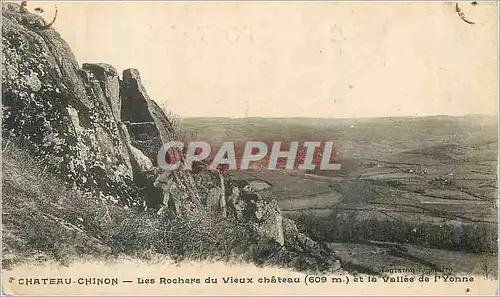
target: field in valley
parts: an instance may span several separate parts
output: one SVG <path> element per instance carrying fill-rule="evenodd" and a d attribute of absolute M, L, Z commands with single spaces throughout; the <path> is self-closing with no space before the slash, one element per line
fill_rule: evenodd
<path fill-rule="evenodd" d="M 450 266 L 461 271 L 478 269 L 479 258 L 486 254 L 496 258 L 497 242 L 497 117 L 479 116 L 451 117 L 436 116 L 431 117 L 355 119 L 319 119 L 297 118 L 284 119 L 256 118 L 229 119 L 225 118 L 190 118 L 182 120 L 183 131 L 194 139 L 211 143 L 214 149 L 223 141 L 233 141 L 238 144 L 247 141 L 334 141 L 338 152 L 337 161 L 343 165 L 340 171 L 324 171 L 304 172 L 297 170 L 274 170 L 258 169 L 247 171 L 234 171 L 227 173 L 237 179 L 264 181 L 270 185 L 268 191 L 278 198 L 283 214 L 297 221 L 300 228 L 318 240 L 328 245 L 352 264 L 372 271 L 374 263 L 388 263 L 387 253 L 378 253 L 377 243 L 394 243 L 405 252 L 395 252 L 391 244 L 389 249 L 402 265 L 408 261 L 416 264 Z M 363 256 L 354 256 L 356 250 Z"/>

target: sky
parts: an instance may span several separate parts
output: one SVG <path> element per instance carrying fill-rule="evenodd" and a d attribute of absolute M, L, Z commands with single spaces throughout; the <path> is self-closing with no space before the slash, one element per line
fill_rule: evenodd
<path fill-rule="evenodd" d="M 181 117 L 324 117 L 330 118 L 486 114 L 497 114 L 498 72 L 497 47 L 498 41 L 497 4 L 480 2 L 476 7 L 467 2 L 461 4 L 462 11 L 476 24 L 470 25 L 462 21 L 455 12 L 455 4 L 442 2 L 429 3 L 295 2 L 218 2 L 99 2 L 58 2 L 59 14 L 54 27 L 70 45 L 79 63 L 109 63 L 120 72 L 128 68 L 138 68 L 149 96 Z M 31 8 L 38 6 L 45 8 L 44 18 L 52 19 L 53 3 L 27 1 Z"/>

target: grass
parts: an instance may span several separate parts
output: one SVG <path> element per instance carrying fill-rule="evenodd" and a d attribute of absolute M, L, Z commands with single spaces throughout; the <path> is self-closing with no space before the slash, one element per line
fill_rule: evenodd
<path fill-rule="evenodd" d="M 201 210 L 193 212 L 181 218 L 170 219 L 152 212 L 124 208 L 114 204 L 106 204 L 99 199 L 74 190 L 65 185 L 59 178 L 47 172 L 24 150 L 18 145 L 11 143 L 8 147 L 4 146 L 3 159 L 3 191 L 2 195 L 3 201 L 3 265 L 7 268 L 23 262 L 54 260 L 62 264 L 68 264 L 74 260 L 83 258 L 104 259 L 122 256 L 147 259 L 154 254 L 163 254 L 176 261 L 191 260 L 224 259 L 237 250 L 237 246 L 249 241 L 245 237 L 250 236 L 248 229 L 230 220 L 216 221 Z"/>

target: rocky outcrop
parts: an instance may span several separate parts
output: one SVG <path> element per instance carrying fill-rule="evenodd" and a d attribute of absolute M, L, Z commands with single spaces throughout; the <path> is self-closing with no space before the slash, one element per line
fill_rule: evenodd
<path fill-rule="evenodd" d="M 222 174 L 216 171 L 212 171 L 207 169 L 204 169 L 194 175 L 194 180 L 197 185 L 199 197 L 204 206 L 209 210 L 212 215 L 224 218 L 227 217 L 226 201 L 225 194 L 225 183 Z"/>
<path fill-rule="evenodd" d="M 128 206 L 141 206 L 149 203 L 145 191 L 140 190 L 145 184 L 144 172 L 152 169 L 156 162 L 156 155 L 162 143 L 172 139 L 174 132 L 168 119 L 159 106 L 149 98 L 142 84 L 137 69 L 128 69 L 123 72 L 123 81 L 112 66 L 105 64 L 85 64 L 80 68 L 69 47 L 56 31 L 49 29 L 42 30 L 33 24 L 40 21 L 38 16 L 19 12 L 19 5 L 8 3 L 3 6 L 3 66 L 5 70 L 2 74 L 3 86 L 2 93 L 4 121 L 3 126 L 4 136 L 24 139 L 43 163 L 49 164 L 49 169 L 59 174 L 75 187 L 93 192 L 105 200 L 116 201 Z M 184 184 L 189 184 L 189 177 L 182 173 L 178 178 L 187 179 Z M 195 189 L 190 189 L 189 193 L 196 194 Z"/>
<path fill-rule="evenodd" d="M 121 101 L 119 96 L 120 94 L 120 83 L 117 71 L 113 66 L 106 64 L 101 63 L 99 64 L 93 64 L 85 63 L 82 67 L 85 72 L 90 74 L 95 81 L 99 83 L 102 91 L 105 102 L 102 102 L 111 112 L 115 120 L 121 120 Z"/>
<path fill-rule="evenodd" d="M 175 138 L 175 133 L 172 124 L 163 111 L 155 102 L 150 99 L 142 83 L 138 70 L 134 69 L 128 69 L 123 72 L 123 81 L 121 82 L 120 97 L 122 101 L 121 118 L 126 124 L 131 137 L 132 144 L 144 151 L 146 155 L 152 159 L 154 164 L 156 165 L 157 154 L 162 144 Z"/>
<path fill-rule="evenodd" d="M 30 147 L 37 158 L 75 187 L 93 192 L 103 199 L 120 202 L 128 206 L 140 206 L 141 201 L 132 195 L 135 190 L 130 161 L 125 142 L 118 132 L 117 123 L 111 112 L 112 108 L 105 97 L 113 90 L 112 84 L 106 85 L 108 80 L 100 76 L 99 67 L 80 68 L 66 42 L 52 29 L 41 30 L 27 24 L 26 20 L 37 17 L 30 14 L 20 14 L 18 4 L 7 3 L 3 5 L 2 48 L 4 59 L 2 77 L 3 128 L 4 136 L 23 139 Z"/>
<path fill-rule="evenodd" d="M 19 12 L 19 5 L 8 3 L 3 5 L 3 66 L 2 79 L 3 137 L 25 141 L 34 156 L 51 171 L 56 173 L 75 188 L 90 193 L 104 201 L 118 203 L 128 207 L 152 209 L 174 216 L 182 216 L 196 209 L 216 220 L 232 220 L 251 229 L 257 240 L 248 244 L 256 249 L 272 250 L 273 259 L 297 258 L 290 253 L 313 255 L 319 249 L 307 236 L 300 234 L 293 223 L 282 216 L 275 199 L 260 193 L 269 189 L 267 184 L 253 184 L 225 179 L 221 173 L 204 168 L 191 172 L 182 167 L 176 171 L 165 171 L 157 167 L 157 155 L 162 144 L 175 139 L 176 132 L 171 121 L 157 104 L 149 98 L 136 68 L 123 71 L 121 79 L 115 68 L 106 64 L 84 64 L 80 67 L 66 42 L 52 29 L 40 29 L 38 16 Z M 180 152 L 169 152 L 169 157 L 182 159 Z"/>

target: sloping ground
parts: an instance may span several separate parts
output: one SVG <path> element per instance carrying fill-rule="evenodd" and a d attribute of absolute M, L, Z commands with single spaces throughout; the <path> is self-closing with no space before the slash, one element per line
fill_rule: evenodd
<path fill-rule="evenodd" d="M 2 155 L 2 201 L 2 235 L 3 239 L 2 250 L 4 268 L 29 258 L 36 259 L 42 262 L 48 259 L 53 259 L 64 262 L 80 253 L 92 256 L 102 255 L 104 257 L 111 255 L 111 248 L 96 237 L 89 235 L 82 224 L 89 224 L 86 212 L 91 209 L 95 212 L 96 219 L 106 220 L 105 210 L 89 201 L 83 208 L 81 197 L 64 187 L 57 179 L 48 177 L 40 168 L 35 166 L 29 157 L 11 144 L 4 151 Z M 71 196 L 75 199 L 67 199 Z"/>
<path fill-rule="evenodd" d="M 242 241 L 246 233 L 233 225 L 222 223 L 218 225 L 201 216 L 170 219 L 152 212 L 139 211 L 124 208 L 112 203 L 105 203 L 101 200 L 68 188 L 60 179 L 48 173 L 23 149 L 12 143 L 5 145 L 2 157 L 2 241 L 3 267 L 7 269 L 23 262 L 40 262 L 55 261 L 64 265 L 76 259 L 80 260 L 89 258 L 102 259 L 119 257 L 148 258 L 155 254 L 161 254 L 174 260 L 209 259 L 224 257 L 235 241 Z"/>
<path fill-rule="evenodd" d="M 112 257 L 148 259 L 157 255 L 177 261 L 203 260 L 214 261 L 229 261 L 233 263 L 253 263 L 258 265 L 279 267 L 303 271 L 318 271 L 341 270 L 338 262 L 332 254 L 302 233 L 299 233 L 293 221 L 284 218 L 279 222 L 282 226 L 284 244 L 280 245 L 268 237 L 260 236 L 248 228 L 248 223 L 228 219 L 222 220 L 209 215 L 203 210 L 195 211 L 180 217 L 172 217 L 152 211 L 141 211 L 105 202 L 90 195 L 85 195 L 78 191 L 70 189 L 57 177 L 46 172 L 44 167 L 30 157 L 26 150 L 13 143 L 4 143 L 2 157 L 2 186 L 3 210 L 2 232 L 3 242 L 2 249 L 4 270 L 16 266 L 24 262 L 31 264 L 52 261 L 62 264 L 69 264 L 76 260 L 93 258 L 99 260 Z"/>

